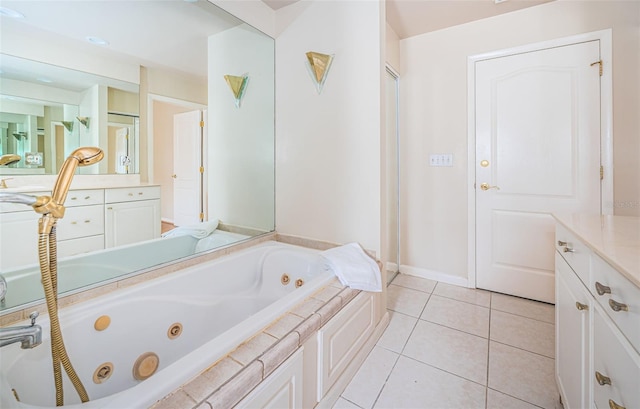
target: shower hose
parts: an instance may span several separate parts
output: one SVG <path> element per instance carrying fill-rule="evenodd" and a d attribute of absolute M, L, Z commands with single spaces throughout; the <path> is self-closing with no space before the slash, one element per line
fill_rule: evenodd
<path fill-rule="evenodd" d="M 43 232 L 48 229 L 40 229 L 38 243 L 39 261 L 41 272 L 42 283 L 44 290 L 47 308 L 50 319 L 51 345 L 54 377 L 56 393 L 56 406 L 64 406 L 61 365 L 65 370 L 83 403 L 89 401 L 88 395 L 80 379 L 72 366 L 65 347 L 59 323 L 57 299 L 57 251 L 56 228 L 56 219 L 49 214 L 44 214 L 40 220 L 41 225 L 52 225 L 49 233 Z"/>

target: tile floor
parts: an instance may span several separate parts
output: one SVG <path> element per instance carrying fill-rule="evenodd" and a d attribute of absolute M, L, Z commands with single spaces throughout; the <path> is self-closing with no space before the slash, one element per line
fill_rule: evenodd
<path fill-rule="evenodd" d="M 388 307 L 391 317 L 389 326 L 335 405 L 333 409 L 406 408 L 418 409 L 479 408 L 561 408 L 554 376 L 554 306 L 492 292 L 464 288 L 401 274 L 396 277 L 388 288 Z"/>

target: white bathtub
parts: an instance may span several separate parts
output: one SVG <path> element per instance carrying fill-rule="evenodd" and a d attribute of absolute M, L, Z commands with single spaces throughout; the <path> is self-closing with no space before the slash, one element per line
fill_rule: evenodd
<path fill-rule="evenodd" d="M 65 379 L 65 406 L 88 408 L 146 408 L 195 376 L 298 303 L 329 282 L 334 274 L 325 270 L 318 251 L 269 241 L 190 268 L 60 310 L 60 318 L 65 344 L 71 360 L 86 388 L 91 401 L 82 405 L 71 383 Z M 50 355 L 49 327 L 47 318 L 37 321 L 43 328 L 43 344 L 31 350 L 21 350 L 19 343 L 0 348 L 0 408 L 55 407 L 55 400 Z M 153 352 L 159 356 L 159 367 L 156 373 L 144 381 L 136 381 L 131 373 L 136 358 L 147 352 Z M 100 384 L 93 383 L 94 371 L 107 361 L 114 365 L 111 378 Z M 95 319 L 104 315 L 111 317 L 111 324 L 105 331 L 94 330 Z M 175 323 L 180 323 L 183 329 L 182 336 L 170 340 L 166 332 Z M 288 285 L 281 284 L 282 273 L 288 273 L 291 279 Z M 294 283 L 300 277 L 306 283 L 296 290 Z M 20 403 L 15 400 L 13 390 L 19 395 Z"/>
<path fill-rule="evenodd" d="M 122 276 L 206 251 L 225 246 L 249 238 L 249 236 L 223 231 L 215 230 L 211 235 L 204 239 L 199 240 L 188 235 L 157 239 L 68 257 L 60 259 L 58 263 L 58 288 L 60 294 L 117 278 Z M 40 267 L 36 264 L 3 272 L 8 288 L 4 303 L 1 307 L 2 311 L 24 308 L 24 305 L 43 299 L 44 294 L 40 281 Z"/>

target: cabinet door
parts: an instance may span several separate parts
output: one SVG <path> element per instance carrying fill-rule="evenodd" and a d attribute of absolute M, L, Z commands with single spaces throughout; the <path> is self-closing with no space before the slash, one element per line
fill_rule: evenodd
<path fill-rule="evenodd" d="M 273 409 L 293 409 L 302 408 L 303 360 L 303 349 L 301 348 L 284 362 L 271 374 L 265 379 L 246 397 L 235 406 L 236 409 L 254 408 Z"/>
<path fill-rule="evenodd" d="M 563 404 L 565 409 L 589 407 L 590 395 L 589 380 L 588 375 L 590 371 L 589 364 L 589 337 L 591 301 L 591 297 L 573 271 L 562 257 L 556 253 L 556 361 L 556 377 Z"/>
<path fill-rule="evenodd" d="M 594 309 L 593 339 L 594 355 L 593 371 L 590 380 L 593 386 L 595 406 L 600 409 L 621 407 L 629 409 L 640 408 L 640 356 L 633 348 L 600 307 L 596 305 Z"/>
<path fill-rule="evenodd" d="M 0 256 L 0 271 L 5 272 L 8 270 L 21 266 L 38 263 L 38 220 L 41 216 L 33 211 L 28 211 L 5 213 L 0 213 Z"/>
<path fill-rule="evenodd" d="M 105 247 L 107 248 L 129 244 L 152 239 L 160 237 L 160 200 L 146 200 L 142 201 L 107 204 L 105 211 Z"/>

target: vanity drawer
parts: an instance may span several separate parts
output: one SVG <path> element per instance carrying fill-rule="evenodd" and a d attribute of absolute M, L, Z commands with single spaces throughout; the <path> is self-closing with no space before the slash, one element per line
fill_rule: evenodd
<path fill-rule="evenodd" d="M 640 289 L 624 277 L 611 266 L 599 257 L 595 256 L 592 258 L 591 275 L 592 279 L 589 288 L 597 302 L 630 342 L 636 351 L 640 353 Z M 626 305 L 626 312 L 624 309 Z"/>
<path fill-rule="evenodd" d="M 104 249 L 104 235 L 100 235 L 87 237 L 58 241 L 57 248 L 59 258 L 81 254 Z"/>
<path fill-rule="evenodd" d="M 557 250 L 569 265 L 575 272 L 583 283 L 589 283 L 589 272 L 591 251 L 579 240 L 571 233 L 561 225 L 556 225 L 556 240 L 555 245 Z"/>
<path fill-rule="evenodd" d="M 91 190 L 73 190 L 68 192 L 67 197 L 64 204 L 65 207 L 70 207 L 88 205 L 96 205 L 104 203 L 104 189 L 93 189 Z"/>
<path fill-rule="evenodd" d="M 67 208 L 64 217 L 58 221 L 57 240 L 65 240 L 77 238 L 104 234 L 104 205 L 94 205 L 92 206 L 83 206 Z"/>
<path fill-rule="evenodd" d="M 105 203 L 113 203 L 135 201 L 154 199 L 160 199 L 160 186 L 140 186 L 138 187 L 116 188 L 105 190 Z"/>
<path fill-rule="evenodd" d="M 627 409 L 640 408 L 640 388 L 638 382 L 640 378 L 640 355 L 631 347 L 627 341 L 606 317 L 602 309 L 596 306 L 594 312 L 593 324 L 594 352 L 593 371 L 591 375 L 594 403 L 597 408 L 615 408 L 610 401 Z"/>

